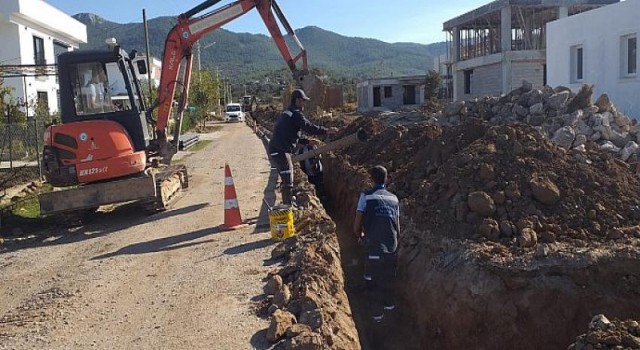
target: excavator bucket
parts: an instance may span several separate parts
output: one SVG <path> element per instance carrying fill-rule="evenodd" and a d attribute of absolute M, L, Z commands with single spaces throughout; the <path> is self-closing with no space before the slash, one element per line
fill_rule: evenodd
<path fill-rule="evenodd" d="M 283 93 L 282 98 L 283 108 L 285 108 L 289 105 L 292 92 L 295 89 L 302 88 L 310 99 L 306 104 L 305 108 L 306 114 L 313 115 L 318 111 L 318 108 L 323 111 L 325 104 L 325 84 L 319 77 L 311 74 L 296 77 L 299 86 L 290 86 L 288 90 Z"/>
<path fill-rule="evenodd" d="M 325 103 L 325 85 L 321 79 L 315 75 L 309 74 L 304 77 L 300 83 L 307 96 L 309 96 L 311 100 L 307 102 L 307 110 L 313 112 L 317 110 L 317 108 L 324 109 Z"/>

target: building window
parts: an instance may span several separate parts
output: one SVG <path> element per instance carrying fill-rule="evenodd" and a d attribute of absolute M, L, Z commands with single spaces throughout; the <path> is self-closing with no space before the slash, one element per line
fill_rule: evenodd
<path fill-rule="evenodd" d="M 634 33 L 633 35 L 627 35 L 622 37 L 621 44 L 621 74 L 623 77 L 628 76 L 634 76 L 637 72 L 637 37 Z"/>
<path fill-rule="evenodd" d="M 56 65 L 58 62 L 58 56 L 62 53 L 68 52 L 70 46 L 64 43 L 54 40 L 53 43 L 54 58 Z M 55 78 L 56 79 L 56 83 L 59 83 L 57 74 Z"/>
<path fill-rule="evenodd" d="M 584 77 L 584 58 L 583 49 L 582 45 L 571 46 L 571 83 L 581 82 Z"/>
<path fill-rule="evenodd" d="M 392 87 L 390 86 L 385 86 L 384 89 L 384 97 L 387 98 L 391 98 L 392 96 Z"/>
<path fill-rule="evenodd" d="M 33 37 L 34 51 L 34 64 L 37 65 L 44 65 L 46 64 L 44 48 L 44 40 L 41 38 L 35 36 Z"/>
<path fill-rule="evenodd" d="M 473 70 L 464 70 L 464 94 L 471 94 L 471 83 L 473 74 Z"/>
<path fill-rule="evenodd" d="M 38 91 L 37 94 L 37 103 L 38 107 L 45 109 L 48 109 L 48 93 L 45 91 Z"/>

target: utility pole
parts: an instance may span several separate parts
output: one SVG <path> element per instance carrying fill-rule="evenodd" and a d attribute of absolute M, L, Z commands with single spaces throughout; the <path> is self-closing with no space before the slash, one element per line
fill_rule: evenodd
<path fill-rule="evenodd" d="M 194 44 L 196 45 L 197 55 L 197 65 L 198 73 L 201 69 L 201 47 L 200 40 L 199 40 Z"/>
<path fill-rule="evenodd" d="M 196 56 L 197 61 L 198 77 L 200 82 L 200 72 L 202 68 L 201 65 L 201 54 L 202 50 L 203 50 L 217 43 L 213 42 L 204 46 L 203 48 L 201 45 L 200 40 L 199 40 L 195 42 L 197 58 Z"/>
<path fill-rule="evenodd" d="M 145 9 L 142 10 L 144 27 L 144 32 L 146 51 L 147 76 L 148 80 L 149 98 L 149 104 L 153 103 L 152 98 L 152 92 L 151 69 L 151 63 L 150 65 L 151 55 L 149 42 L 148 31 L 148 27 L 146 17 L 146 13 Z"/>

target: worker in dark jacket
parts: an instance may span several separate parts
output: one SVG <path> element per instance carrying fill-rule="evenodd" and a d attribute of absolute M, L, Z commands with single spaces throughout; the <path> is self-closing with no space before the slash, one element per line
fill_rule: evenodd
<path fill-rule="evenodd" d="M 302 112 L 306 101 L 310 100 L 306 95 L 303 90 L 297 89 L 292 92 L 290 105 L 283 113 L 275 125 L 273 132 L 272 138 L 269 143 L 268 151 L 271 158 L 279 172 L 282 182 L 282 202 L 287 205 L 292 205 L 293 175 L 293 171 L 291 155 L 295 150 L 302 131 L 314 135 L 334 134 L 338 130 L 335 128 L 325 128 L 312 123 L 306 118 Z"/>
<path fill-rule="evenodd" d="M 372 318 L 376 322 L 382 322 L 385 313 L 394 309 L 393 288 L 395 284 L 399 227 L 399 205 L 398 198 L 385 188 L 387 177 L 387 171 L 382 165 L 376 165 L 369 171 L 374 184 L 373 188 L 361 194 L 358 202 L 354 224 L 354 233 L 359 241 L 364 243 L 365 253 L 365 266 L 364 277 L 366 284 L 367 295 Z"/>

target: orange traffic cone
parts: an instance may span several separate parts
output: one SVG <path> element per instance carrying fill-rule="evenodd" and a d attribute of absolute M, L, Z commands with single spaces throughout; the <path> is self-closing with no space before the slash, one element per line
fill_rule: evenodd
<path fill-rule="evenodd" d="M 223 228 L 227 230 L 233 230 L 248 226 L 242 220 L 234 184 L 230 168 L 227 162 L 225 164 L 225 182 L 224 199 L 225 203 L 224 206 L 224 223 Z"/>

